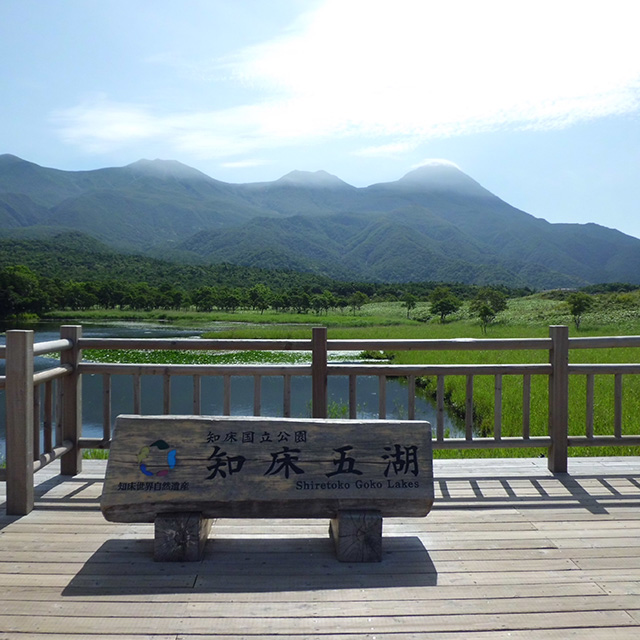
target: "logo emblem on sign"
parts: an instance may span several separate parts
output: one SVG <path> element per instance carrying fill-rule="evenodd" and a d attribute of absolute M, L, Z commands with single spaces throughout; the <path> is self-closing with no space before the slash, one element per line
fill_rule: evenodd
<path fill-rule="evenodd" d="M 140 470 L 144 475 L 149 476 L 165 477 L 175 468 L 177 452 L 176 449 L 172 449 L 166 441 L 162 440 L 157 440 L 149 445 L 142 447 L 138 453 L 137 458 Z"/>

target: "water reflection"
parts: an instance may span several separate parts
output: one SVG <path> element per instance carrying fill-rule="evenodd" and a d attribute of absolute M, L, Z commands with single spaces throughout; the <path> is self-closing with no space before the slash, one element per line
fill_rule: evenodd
<path fill-rule="evenodd" d="M 199 332 L 189 329 L 139 323 L 83 324 L 83 337 L 121 337 L 142 338 L 199 337 Z M 103 430 L 103 375 L 84 375 L 83 380 L 83 437 L 101 438 Z M 378 417 L 378 376 L 357 376 L 357 417 L 361 419 L 374 419 Z M 283 416 L 284 381 L 282 377 L 264 376 L 261 383 L 261 414 L 265 416 Z M 232 377 L 231 388 L 231 415 L 254 415 L 254 384 L 253 377 Z M 203 377 L 201 379 L 201 406 L 203 415 L 223 415 L 223 379 L 219 376 Z M 111 379 L 112 417 L 133 411 L 133 381 L 130 375 L 113 375 Z M 189 376 L 173 376 L 171 382 L 171 413 L 189 415 L 193 413 L 193 378 Z M 143 376 L 141 380 L 142 414 L 160 414 L 163 406 L 163 376 Z M 311 413 L 311 381 L 309 377 L 295 376 L 291 378 L 291 417 L 309 417 Z M 406 385 L 396 379 L 388 379 L 386 394 L 387 419 L 406 419 L 408 412 L 408 394 Z M 348 376 L 336 376 L 329 379 L 328 390 L 331 417 L 348 417 Z M 27 327 L 36 330 L 35 342 L 59 339 L 59 324 L 46 323 Z M 417 419 L 430 421 L 435 429 L 436 417 L 435 408 L 423 398 L 416 398 L 415 409 Z M 5 405 L 4 390 L 0 390 L 0 460 L 5 456 Z M 35 370 L 47 369 L 55 363 L 50 357 L 36 357 Z M 445 416 L 445 426 L 452 434 L 456 433 L 456 426 Z M 0 374 L 4 374 L 4 361 L 0 359 Z M 4 344 L 5 336 L 1 335 L 0 344 Z"/>
<path fill-rule="evenodd" d="M 83 380 L 83 424 L 86 437 L 100 435 L 102 428 L 102 375 L 84 375 Z M 363 419 L 378 418 L 378 376 L 357 376 L 357 417 Z M 231 378 L 231 414 L 239 416 L 254 415 L 254 385 L 253 376 Z M 261 383 L 261 414 L 265 416 L 283 416 L 284 381 L 281 377 L 264 376 Z M 221 415 L 223 411 L 223 379 L 219 376 L 201 377 L 201 401 L 202 413 L 206 415 Z M 171 380 L 171 412 L 177 414 L 193 414 L 193 380 L 191 376 L 173 376 Z M 311 378 L 306 376 L 294 376 L 291 380 L 291 417 L 311 417 Z M 163 404 L 163 376 L 143 376 L 141 380 L 141 409 L 143 414 L 161 413 Z M 387 417 L 391 419 L 408 419 L 408 388 L 397 379 L 387 381 L 386 401 Z M 130 375 L 112 376 L 112 414 L 131 413 L 133 405 L 133 381 Z M 348 376 L 336 376 L 329 379 L 328 390 L 331 417 L 348 417 Z M 418 397 L 416 401 L 416 418 L 430 421 L 435 425 L 435 409 L 426 401 Z"/>

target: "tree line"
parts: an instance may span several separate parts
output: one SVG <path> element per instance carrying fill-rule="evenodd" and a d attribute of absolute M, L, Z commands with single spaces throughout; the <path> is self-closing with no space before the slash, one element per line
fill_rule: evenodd
<path fill-rule="evenodd" d="M 254 280 L 256 274 L 248 268 L 245 287 L 238 285 L 240 268 L 229 264 L 230 284 L 184 286 L 167 280 L 154 284 L 114 278 L 81 281 L 41 275 L 24 265 L 0 267 L 0 323 L 28 317 L 41 317 L 51 310 L 79 311 L 92 309 L 144 311 L 159 310 L 194 310 L 204 312 L 250 310 L 263 313 L 267 310 L 280 313 L 314 313 L 320 315 L 335 311 L 355 313 L 367 302 L 398 301 L 406 308 L 406 317 L 425 322 L 433 318 L 444 323 L 467 303 L 468 312 L 479 320 L 483 332 L 507 306 L 508 298 L 523 296 L 533 292 L 527 289 L 511 290 L 504 286 L 483 287 L 458 283 L 446 284 L 433 282 L 398 284 L 330 281 L 323 277 L 315 280 L 307 273 L 300 281 L 300 273 L 272 273 L 271 286 Z M 604 285 L 594 285 L 578 291 L 559 290 L 542 293 L 544 297 L 564 300 L 576 326 L 579 330 L 583 316 L 595 307 L 598 296 L 605 295 L 610 304 L 637 306 L 636 286 L 622 283 L 611 283 Z M 423 303 L 416 312 L 418 302 Z"/>
<path fill-rule="evenodd" d="M 496 300 L 505 300 L 510 292 L 506 289 L 489 289 L 456 283 L 448 286 L 436 283 L 410 283 L 404 286 L 379 283 L 350 283 L 323 279 L 318 282 L 297 283 L 295 278 L 276 287 L 260 283 L 244 286 L 232 286 L 224 284 L 186 287 L 166 281 L 158 285 L 113 278 L 109 279 L 78 281 L 44 276 L 23 265 L 0 267 L 0 320 L 15 319 L 26 316 L 41 316 L 52 310 L 120 309 L 133 311 L 194 309 L 205 312 L 217 310 L 231 312 L 247 308 L 261 313 L 265 311 L 326 314 L 331 310 L 356 313 L 367 301 L 403 301 L 409 317 L 418 301 L 431 301 L 431 314 L 437 314 L 442 321 L 459 309 L 464 299 L 474 299 L 483 294 L 488 301 L 487 291 L 492 291 L 493 298 L 488 303 L 495 313 L 501 309 Z"/>

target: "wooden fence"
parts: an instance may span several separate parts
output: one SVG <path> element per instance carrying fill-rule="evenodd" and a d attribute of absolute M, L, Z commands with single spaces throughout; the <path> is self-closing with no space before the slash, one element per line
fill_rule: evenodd
<path fill-rule="evenodd" d="M 407 418 L 415 418 L 416 380 L 426 375 L 436 379 L 434 449 L 470 449 L 540 447 L 548 448 L 548 468 L 555 473 L 566 472 L 569 446 L 640 446 L 640 428 L 633 434 L 623 434 L 623 375 L 640 374 L 640 364 L 569 364 L 570 349 L 640 347 L 640 336 L 569 338 L 567 326 L 550 326 L 549 338 L 521 339 L 382 340 L 328 340 L 326 328 L 314 328 L 311 340 L 246 340 L 82 338 L 82 326 L 62 326 L 59 340 L 35 344 L 32 331 L 8 331 L 6 345 L 0 352 L 6 361 L 6 375 L 0 378 L 0 387 L 6 389 L 7 467 L 0 471 L 7 483 L 7 514 L 27 514 L 33 507 L 33 473 L 59 457 L 62 475 L 76 475 L 81 469 L 83 448 L 109 448 L 112 422 L 112 375 L 131 375 L 133 382 L 133 405 L 130 413 L 142 414 L 142 376 L 163 376 L 163 407 L 154 413 L 171 414 L 171 383 L 174 376 L 190 376 L 193 381 L 193 414 L 201 414 L 201 381 L 206 375 L 223 377 L 223 415 L 230 415 L 232 407 L 231 380 L 233 376 L 252 376 L 254 380 L 254 415 L 261 415 L 261 382 L 266 375 L 283 378 L 283 417 L 291 413 L 291 381 L 294 376 L 311 377 L 312 417 L 327 418 L 328 406 L 327 382 L 330 376 L 347 376 L 349 388 L 349 418 L 357 418 L 357 376 L 377 376 L 380 419 L 386 418 L 386 379 L 398 376 L 407 379 Z M 82 361 L 82 349 L 195 350 L 218 351 L 254 350 L 263 351 L 311 351 L 311 365 L 204 365 L 108 364 Z M 539 350 L 548 352 L 547 362 L 532 364 L 443 364 L 415 365 L 331 363 L 328 356 L 332 351 L 484 351 Z M 101 374 L 103 383 L 103 433 L 101 438 L 82 437 L 82 376 L 88 374 Z M 444 430 L 446 376 L 466 376 L 466 394 L 464 416 L 464 438 L 450 438 Z M 492 438 L 474 436 L 474 379 L 480 375 L 494 378 L 494 421 Z M 594 378 L 597 374 L 614 376 L 614 435 L 600 435 L 594 431 Z M 503 437 L 502 393 L 504 376 L 522 377 L 521 436 Z M 548 432 L 544 435 L 531 435 L 531 376 L 548 377 Z M 585 434 L 569 436 L 569 375 L 586 376 Z M 34 356 L 60 352 L 59 364 L 45 371 L 34 373 Z"/>

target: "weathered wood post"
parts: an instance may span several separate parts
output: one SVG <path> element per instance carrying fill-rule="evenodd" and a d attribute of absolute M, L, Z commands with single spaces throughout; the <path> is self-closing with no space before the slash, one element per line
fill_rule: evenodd
<path fill-rule="evenodd" d="M 82 392 L 81 377 L 78 371 L 78 366 L 81 360 L 81 351 L 78 347 L 78 342 L 82 335 L 82 327 L 77 325 L 63 325 L 60 330 L 61 338 L 70 340 L 73 344 L 72 348 L 61 352 L 60 361 L 62 365 L 71 365 L 73 372 L 61 379 L 62 407 L 61 415 L 62 435 L 62 440 L 72 441 L 74 448 L 61 457 L 61 474 L 73 476 L 81 472 L 82 468 L 82 452 L 78 446 L 82 425 Z"/>
<path fill-rule="evenodd" d="M 552 442 L 548 452 L 548 469 L 554 473 L 566 473 L 568 461 L 568 391 L 569 337 L 568 326 L 550 326 L 550 335 L 553 344 L 550 353 L 550 362 L 552 366 L 552 373 L 549 380 L 549 432 Z"/>
<path fill-rule="evenodd" d="M 327 404 L 327 331 L 326 327 L 317 327 L 312 329 L 312 417 L 317 418 L 326 418 L 328 409 Z"/>
<path fill-rule="evenodd" d="M 7 465 L 6 488 L 7 493 L 6 510 L 7 515 L 25 515 L 32 511 L 34 503 L 33 468 L 33 399 L 34 395 L 33 384 L 33 355 L 34 335 L 33 331 L 11 330 L 6 332 L 6 384 L 5 388 L 6 406 L 6 437 Z"/>

